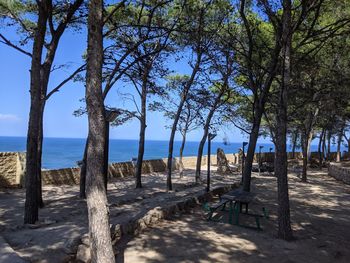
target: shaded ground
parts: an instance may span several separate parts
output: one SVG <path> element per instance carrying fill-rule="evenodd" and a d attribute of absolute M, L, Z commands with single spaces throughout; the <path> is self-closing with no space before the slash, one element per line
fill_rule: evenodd
<path fill-rule="evenodd" d="M 261 232 L 224 223 L 208 222 L 204 219 L 204 213 L 199 207 L 192 213 L 170 221 L 165 221 L 135 238 L 123 242 L 119 246 L 118 262 L 287 262 L 349 262 L 350 256 L 350 186 L 337 181 L 327 175 L 326 171 L 312 170 L 310 174 L 308 183 L 301 183 L 299 178 L 293 173 L 289 175 L 292 225 L 296 240 L 292 242 L 286 242 L 275 238 L 276 228 L 276 211 L 277 207 L 276 198 L 276 178 L 272 177 L 255 175 L 253 179 L 253 191 L 257 193 L 258 199 L 251 208 L 257 212 L 264 206 L 270 211 L 270 219 L 262 222 L 263 231 Z M 222 219 L 227 223 L 227 218 Z"/>
<path fill-rule="evenodd" d="M 87 233 L 87 214 L 85 201 L 78 198 L 79 186 L 43 186 L 43 196 L 46 206 L 39 211 L 40 219 L 40 224 L 32 226 L 23 225 L 24 198 L 25 194 L 24 189 L 16 189 L 0 190 L 0 234 L 20 256 L 33 262 L 48 262 L 53 263 L 67 261 L 75 254 L 76 245 L 80 242 L 81 237 Z M 114 224 L 120 224 L 143 215 L 152 208 L 173 202 L 182 198 L 204 191 L 205 185 L 194 185 L 194 170 L 185 170 L 185 178 L 179 178 L 178 172 L 174 172 L 173 181 L 173 191 L 166 192 L 166 173 L 156 173 L 143 175 L 143 189 L 134 189 L 134 178 L 113 179 L 108 186 L 108 199 L 110 206 L 110 221 Z M 213 186 L 229 185 L 240 179 L 237 175 L 228 177 L 217 176 L 213 172 Z"/>

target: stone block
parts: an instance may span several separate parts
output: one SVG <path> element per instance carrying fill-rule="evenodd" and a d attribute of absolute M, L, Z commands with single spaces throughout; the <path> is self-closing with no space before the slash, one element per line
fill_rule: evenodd
<path fill-rule="evenodd" d="M 83 244 L 82 244 L 78 246 L 76 259 L 79 261 L 86 263 L 88 263 L 92 260 L 91 259 L 90 247 Z"/>

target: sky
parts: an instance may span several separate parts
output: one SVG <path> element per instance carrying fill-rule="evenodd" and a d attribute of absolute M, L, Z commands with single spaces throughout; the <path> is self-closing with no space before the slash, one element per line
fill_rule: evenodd
<path fill-rule="evenodd" d="M 30 58 L 20 53 L 12 48 L 0 43 L 0 58 L 1 58 L 0 69 L 0 136 L 26 136 L 27 131 L 30 102 L 29 84 L 30 80 L 29 70 L 30 68 Z M 80 100 L 84 97 L 84 87 L 83 83 L 73 82 L 68 82 L 60 91 L 56 93 L 47 101 L 44 117 L 44 137 L 51 137 L 76 138 L 85 138 L 87 135 L 87 116 L 77 117 L 73 116 L 73 112 L 80 107 L 84 105 Z M 82 61 L 81 56 L 84 52 L 86 48 L 86 34 L 67 31 L 63 36 L 56 54 L 55 65 L 66 64 L 70 65 L 69 69 L 57 70 L 52 73 L 49 86 L 49 90 L 59 83 L 75 69 L 81 65 Z M 149 140 L 168 140 L 171 132 L 163 126 L 170 123 L 159 112 L 149 112 L 147 118 L 146 138 Z M 139 122 L 135 120 L 116 128 L 114 126 L 110 131 L 110 138 L 115 139 L 138 139 L 139 133 Z M 110 106 L 123 107 L 131 107 L 130 101 L 125 101 L 120 98 L 120 92 L 129 92 L 128 89 L 133 89 L 133 87 L 120 85 L 112 90 L 106 99 L 106 104 Z M 214 141 L 222 141 L 223 137 L 227 136 L 230 142 L 240 142 L 248 139 L 237 128 L 229 127 L 225 127 L 218 134 Z M 189 66 L 181 62 L 170 62 L 169 67 L 180 73 L 188 73 Z M 188 141 L 200 141 L 202 134 L 202 130 L 195 130 L 188 135 Z M 18 38 L 13 30 L 4 28 L 0 32 L 15 42 Z M 261 142 L 270 142 L 270 139 L 262 139 Z M 181 140 L 178 133 L 175 140 Z M 29 46 L 26 50 L 30 50 Z"/>

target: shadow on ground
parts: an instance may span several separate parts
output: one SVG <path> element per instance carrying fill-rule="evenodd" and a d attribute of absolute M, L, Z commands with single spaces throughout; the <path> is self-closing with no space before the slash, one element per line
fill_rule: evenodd
<path fill-rule="evenodd" d="M 191 213 L 172 220 L 165 221 L 135 238 L 124 239 L 118 246 L 117 262 L 240 262 L 349 262 L 350 254 L 350 187 L 327 176 L 326 171 L 311 170 L 308 183 L 302 183 L 296 174 L 291 173 L 289 177 L 292 227 L 294 231 L 295 241 L 287 242 L 276 238 L 277 224 L 276 178 L 267 176 L 253 176 L 253 191 L 257 193 L 257 201 L 251 206 L 257 213 L 263 205 L 270 211 L 270 219 L 262 222 L 264 230 L 260 232 L 224 223 L 206 222 L 204 211 L 198 208 Z M 224 222 L 228 221 L 224 218 Z"/>

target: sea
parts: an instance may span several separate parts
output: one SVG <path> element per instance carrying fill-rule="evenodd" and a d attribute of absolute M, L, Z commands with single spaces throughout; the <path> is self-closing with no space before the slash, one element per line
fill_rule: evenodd
<path fill-rule="evenodd" d="M 42 163 L 43 169 L 57 169 L 77 166 L 77 161 L 81 160 L 83 155 L 86 139 L 78 138 L 44 138 L 43 149 L 43 158 Z M 133 157 L 137 157 L 138 145 L 138 140 L 130 140 L 110 139 L 109 148 L 109 162 L 117 162 L 130 161 Z M 168 141 L 159 141 L 149 140 L 145 142 L 144 160 L 163 158 L 167 158 L 168 146 Z M 26 152 L 26 137 L 4 137 L 0 136 L 0 152 Z M 242 142 L 232 143 L 227 143 L 214 141 L 211 145 L 211 154 L 216 154 L 217 148 L 222 148 L 226 154 L 229 153 L 237 153 L 242 146 Z M 184 156 L 196 156 L 198 151 L 199 142 L 191 141 L 187 141 L 185 147 L 184 152 Z M 259 146 L 264 146 L 261 151 L 264 152 L 274 150 L 273 144 L 265 143 L 258 143 L 256 148 L 258 152 Z M 180 141 L 175 141 L 174 146 L 174 157 L 178 157 L 181 143 Z M 312 151 L 317 151 L 317 145 L 312 145 Z M 206 143 L 203 154 L 207 155 L 207 143 Z M 335 145 L 333 145 L 331 150 L 335 150 Z M 290 146 L 287 147 L 290 151 Z"/>

